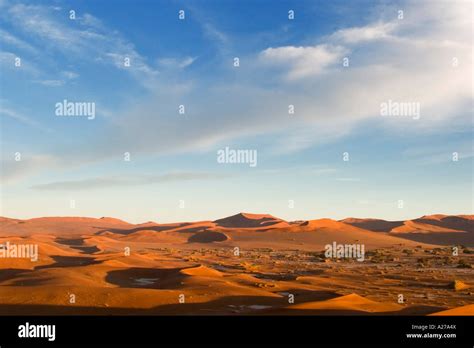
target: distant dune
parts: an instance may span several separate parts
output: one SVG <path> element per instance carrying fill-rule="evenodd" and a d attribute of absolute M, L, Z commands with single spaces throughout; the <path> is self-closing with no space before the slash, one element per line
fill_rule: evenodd
<path fill-rule="evenodd" d="M 377 232 L 390 232 L 394 228 L 403 225 L 404 221 L 389 221 L 378 219 L 371 219 L 351 218 L 347 218 L 339 221 L 361 228 Z"/>
<path fill-rule="evenodd" d="M 474 215 L 462 215 L 452 216 L 437 214 L 435 215 L 427 215 L 417 219 L 402 221 L 388 221 L 377 219 L 368 219 L 348 218 L 340 221 L 345 223 L 375 232 L 386 232 L 401 238 L 407 239 L 424 243 L 443 245 L 459 245 L 474 246 Z"/>
<path fill-rule="evenodd" d="M 281 219 L 273 217 L 272 215 L 266 214 L 260 214 L 240 213 L 226 218 L 220 219 L 214 221 L 216 226 L 220 227 L 229 228 L 249 228 L 258 229 L 277 228 L 288 227 L 289 225 L 287 222 Z"/>
<path fill-rule="evenodd" d="M 0 235 L 8 235 L 27 236 L 33 234 L 42 234 L 60 235 L 64 234 L 73 235 L 91 234 L 105 228 L 128 228 L 133 225 L 119 219 L 107 218 L 69 217 L 45 217 L 41 218 L 36 218 L 25 220 L 2 218 L 0 221 Z"/>
<path fill-rule="evenodd" d="M 128 236 L 124 240 L 149 242 L 204 243 L 221 242 L 231 239 L 244 242 L 249 240 L 262 246 L 271 245 L 284 239 L 299 239 L 311 245 L 321 247 L 335 239 L 346 242 L 360 241 L 371 247 L 401 243 L 409 245 L 410 241 L 432 245 L 451 245 L 456 244 L 474 246 L 474 220 L 472 215 L 447 216 L 443 215 L 433 215 L 405 221 L 388 221 L 377 219 L 348 218 L 340 221 L 329 219 L 310 220 L 297 223 L 290 223 L 268 214 L 239 213 L 235 215 L 213 221 L 185 222 L 160 224 L 153 222 L 138 224 L 131 224 L 122 220 L 108 217 L 99 218 L 75 217 L 55 217 L 37 218 L 26 220 L 12 219 L 0 217 L 0 234 L 4 236 L 28 236 L 37 234 L 77 236 L 94 234 L 112 236 L 121 235 Z M 266 235 L 259 235 L 258 232 L 272 232 L 271 238 Z M 300 235 L 288 237 L 287 233 L 300 233 Z M 307 235 L 308 232 L 319 232 L 315 234 Z"/>

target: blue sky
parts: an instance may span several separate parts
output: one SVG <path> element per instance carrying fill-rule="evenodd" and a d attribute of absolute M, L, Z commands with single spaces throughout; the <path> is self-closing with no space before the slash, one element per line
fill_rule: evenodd
<path fill-rule="evenodd" d="M 0 103 L 2 170 L 1 216 L 24 218 L 43 216 L 113 216 L 133 222 L 215 219 L 242 211 L 272 214 L 289 220 L 328 217 L 339 219 L 350 216 L 401 219 L 436 213 L 456 214 L 473 212 L 472 61 L 471 2 L 425 1 L 230 1 L 12 1 L 0 0 Z M 56 116 L 55 104 L 63 101 L 95 103 L 96 118 Z M 226 148 L 257 151 L 258 164 L 253 168 L 247 163 L 217 163 L 217 151 Z M 420 115 L 381 115 L 381 104 L 389 102 L 418 104 Z M 179 105 L 185 105 L 185 115 L 178 114 Z M 185 11 L 185 20 L 178 19 L 179 10 Z M 295 114 L 288 114 L 288 105 L 294 105 Z M 124 161 L 124 152 L 130 153 L 131 161 Z M 294 10 L 295 19 L 288 19 L 289 10 Z M 130 66 L 124 66 L 125 57 L 130 59 Z M 70 10 L 75 10 L 75 19 L 70 18 Z M 236 56 L 240 65 L 234 66 Z"/>

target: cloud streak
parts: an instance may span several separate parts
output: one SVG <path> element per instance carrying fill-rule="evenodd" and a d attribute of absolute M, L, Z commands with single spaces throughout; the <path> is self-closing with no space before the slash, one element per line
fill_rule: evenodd
<path fill-rule="evenodd" d="M 70 20 L 66 12 L 59 16 L 54 8 L 48 6 L 34 5 L 27 5 L 19 3 L 8 7 L 1 18 L 12 25 L 25 35 L 30 37 L 36 46 L 46 48 L 53 51 L 57 54 L 79 57 L 96 63 L 99 62 L 113 65 L 120 69 L 127 71 L 145 86 L 152 86 L 154 79 L 158 74 L 156 68 L 148 64 L 143 56 L 139 54 L 132 43 L 123 38 L 119 32 L 109 29 L 97 18 L 87 13 L 74 20 Z M 8 33 L 3 31 L 0 36 L 10 42 L 31 49 L 39 50 L 33 47 L 33 43 L 27 44 Z M 124 64 L 126 57 L 131 61 L 129 67 Z"/>
<path fill-rule="evenodd" d="M 265 63 L 279 65 L 290 66 L 287 76 L 288 80 L 293 80 L 315 76 L 325 71 L 327 67 L 340 61 L 342 57 L 347 51 L 347 50 L 340 46 L 324 45 L 315 45 L 317 46 L 301 47 L 288 46 L 275 48 L 269 48 L 260 53 L 260 59 Z"/>
<path fill-rule="evenodd" d="M 229 174 L 221 174 L 201 172 L 176 172 L 162 175 L 144 175 L 122 176 L 113 176 L 97 177 L 80 180 L 61 181 L 42 184 L 32 186 L 31 188 L 35 190 L 50 191 L 75 190 L 90 190 L 112 188 L 126 187 L 148 185 L 159 184 L 173 182 L 181 182 L 198 180 L 216 180 L 226 178 L 230 176 Z"/>

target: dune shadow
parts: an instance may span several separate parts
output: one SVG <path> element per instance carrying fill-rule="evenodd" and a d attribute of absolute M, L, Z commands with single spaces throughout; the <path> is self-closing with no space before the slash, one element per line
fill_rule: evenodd
<path fill-rule="evenodd" d="M 94 258 L 87 257 L 71 256 L 60 256 L 56 255 L 51 257 L 55 262 L 52 264 L 44 265 L 35 267 L 35 271 L 36 270 L 51 268 L 77 267 L 85 266 L 102 263 L 102 261 L 99 261 Z"/>
<path fill-rule="evenodd" d="M 183 268 L 162 269 L 152 268 L 139 268 L 135 267 L 122 270 L 115 270 L 107 272 L 105 279 L 105 281 L 123 288 L 134 288 L 157 289 L 177 289 L 181 287 L 181 281 L 189 276 L 179 273 Z"/>
<path fill-rule="evenodd" d="M 474 232 L 432 232 L 427 234 L 423 233 L 397 233 L 389 234 L 397 237 L 405 239 L 422 243 L 441 245 L 449 246 L 456 245 L 464 245 L 470 247 L 474 247 Z"/>
<path fill-rule="evenodd" d="M 39 286 L 47 284 L 52 278 L 50 277 L 46 278 L 42 278 L 38 279 L 37 278 L 23 279 L 19 279 L 14 281 L 10 284 L 7 286 Z"/>
<path fill-rule="evenodd" d="M 451 228 L 457 230 L 468 232 L 474 232 L 474 220 L 471 220 L 464 218 L 456 216 L 448 216 L 439 220 L 424 218 L 415 219 L 414 221 L 417 222 L 428 224 L 445 228 Z"/>
<path fill-rule="evenodd" d="M 299 309 L 285 308 L 288 304 L 285 298 L 257 296 L 228 296 L 219 299 L 200 303 L 185 303 L 167 304 L 150 308 L 130 308 L 124 307 L 116 308 L 106 307 L 46 305 L 16 304 L 0 304 L 0 315 L 6 316 L 25 315 L 37 316 L 44 315 L 86 315 L 101 316 L 120 315 L 124 316 L 145 315 L 186 316 L 190 315 L 207 316 L 220 315 L 231 316 L 303 316 L 336 316 L 340 315 L 351 316 L 385 316 L 408 315 L 428 315 L 447 308 L 441 307 L 419 306 L 405 308 L 399 311 L 385 312 L 368 312 L 346 309 Z"/>
<path fill-rule="evenodd" d="M 266 280 L 287 281 L 294 281 L 299 276 L 295 274 L 279 273 L 253 273 L 252 275 L 256 278 Z"/>
<path fill-rule="evenodd" d="M 84 243 L 84 238 L 74 238 L 70 239 L 62 238 L 59 237 L 55 239 L 55 242 L 61 244 L 69 246 L 82 246 Z"/>
<path fill-rule="evenodd" d="M 4 269 L 0 270 L 0 283 L 2 283 L 2 282 L 14 279 L 19 276 L 23 274 L 31 272 L 31 270 L 23 269 L 16 269 L 10 268 L 8 269 Z"/>
<path fill-rule="evenodd" d="M 202 231 L 188 238 L 188 242 L 191 243 L 209 243 L 225 241 L 229 239 L 227 235 L 223 233 L 219 232 L 211 231 Z"/>
<path fill-rule="evenodd" d="M 60 238 L 56 238 L 55 242 L 59 244 L 66 245 L 73 249 L 79 250 L 82 254 L 93 254 L 97 252 L 102 251 L 96 246 L 91 246 L 85 245 L 84 240 L 85 242 L 85 238 L 76 238 L 70 239 Z"/>
<path fill-rule="evenodd" d="M 342 296 L 335 291 L 325 290 L 309 290 L 297 288 L 295 289 L 291 289 L 283 291 L 275 292 L 287 299 L 290 294 L 294 296 L 295 302 L 306 302 L 321 301 L 328 300 Z"/>
<path fill-rule="evenodd" d="M 149 310 L 149 314 L 173 315 L 200 315 L 263 316 L 338 316 L 342 315 L 349 316 L 373 316 L 420 315 L 426 315 L 445 309 L 441 307 L 419 306 L 404 308 L 398 311 L 378 312 L 368 312 L 360 310 L 350 309 L 299 309 L 291 308 L 286 297 L 279 298 L 275 297 L 255 296 L 229 296 L 203 303 L 169 304 L 155 307 Z M 323 292 L 316 294 L 318 302 L 341 296 L 330 292 L 321 291 Z M 311 302 L 315 300 L 313 295 L 306 294 L 308 301 L 304 300 L 299 296 L 297 297 L 297 303 Z"/>
<path fill-rule="evenodd" d="M 193 223 L 181 223 L 174 226 L 147 226 L 137 227 L 129 229 L 119 229 L 115 228 L 107 229 L 103 229 L 99 231 L 96 232 L 95 235 L 101 235 L 107 232 L 118 234 L 126 235 L 145 230 L 153 231 L 158 232 L 170 230 L 180 228 L 184 226 L 190 225 Z"/>

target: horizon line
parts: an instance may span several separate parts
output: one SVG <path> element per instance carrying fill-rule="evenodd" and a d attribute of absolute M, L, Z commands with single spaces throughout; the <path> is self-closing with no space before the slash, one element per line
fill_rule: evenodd
<path fill-rule="evenodd" d="M 57 216 L 59 215 L 51 216 L 43 216 L 27 218 L 17 218 L 0 215 L 0 219 L 5 219 L 26 221 L 31 220 L 45 218 L 74 218 L 97 219 L 97 220 L 104 219 L 112 219 L 119 220 L 132 225 L 138 225 L 152 222 L 158 224 L 183 223 L 192 223 L 208 221 L 213 222 L 235 216 L 244 214 L 253 215 L 259 215 L 263 217 L 272 217 L 287 222 L 306 221 L 328 219 L 340 222 L 347 219 L 376 220 L 381 220 L 389 222 L 409 221 L 426 217 L 438 216 L 449 217 L 474 217 L 474 213 L 466 214 L 461 213 L 459 214 L 442 214 L 444 213 L 426 214 L 418 217 L 398 220 L 389 220 L 377 217 L 361 217 L 349 216 L 342 219 L 336 219 L 329 217 L 323 217 L 311 219 L 298 219 L 286 220 L 272 214 L 264 213 L 238 212 L 238 213 L 212 220 L 193 220 L 195 221 L 188 220 L 165 222 L 159 222 L 151 220 L 137 223 L 133 223 L 120 218 L 109 216 L 94 217 L 92 216 Z"/>

